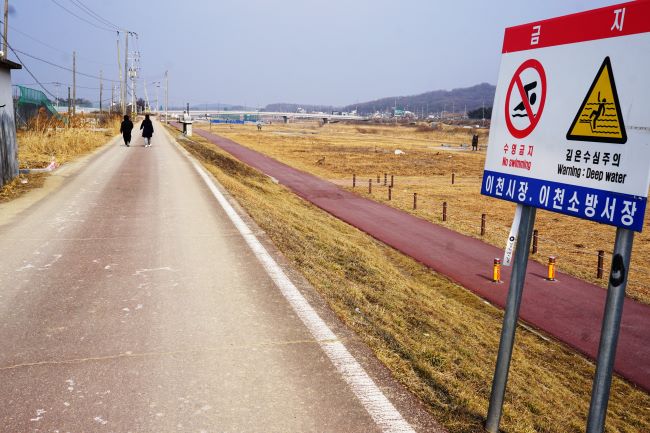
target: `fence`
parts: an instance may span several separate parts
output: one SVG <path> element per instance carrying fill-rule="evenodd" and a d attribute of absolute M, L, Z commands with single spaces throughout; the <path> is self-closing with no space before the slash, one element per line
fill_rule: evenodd
<path fill-rule="evenodd" d="M 61 118 L 61 116 L 52 104 L 52 103 L 42 91 L 22 86 L 15 85 L 13 94 L 15 115 L 16 119 L 16 124 L 21 126 L 26 125 L 29 120 L 30 119 L 38 115 L 41 108 L 44 108 L 48 115 L 53 116 L 57 118 Z"/>
<path fill-rule="evenodd" d="M 406 211 L 425 211 L 429 212 L 433 209 L 434 219 L 445 224 L 456 223 L 462 228 L 458 231 L 468 234 L 478 235 L 482 238 L 490 235 L 493 244 L 495 238 L 503 237 L 504 243 L 511 227 L 493 221 L 488 221 L 488 215 L 484 213 L 478 214 L 474 218 L 465 211 L 454 213 L 450 203 L 441 200 L 437 203 L 433 203 L 422 191 L 416 192 L 410 190 L 402 194 L 402 202 L 398 201 L 395 206 Z M 591 251 L 574 249 L 548 236 L 542 236 L 536 229 L 532 245 L 532 258 L 543 263 L 548 257 L 557 257 L 559 266 L 570 263 L 576 268 L 576 275 L 595 282 L 600 281 L 605 282 L 607 264 L 611 259 L 611 254 L 603 251 L 602 247 Z M 369 180 L 368 194 L 378 201 L 395 201 L 401 195 L 393 186 L 397 184 L 399 180 L 396 176 L 383 173 L 384 182 L 376 181 L 376 186 L 385 186 L 386 191 L 382 192 L 380 188 L 371 189 L 370 185 L 374 179 L 381 179 L 381 175 L 368 176 Z M 637 266 L 632 272 L 637 275 L 650 278 L 650 271 Z M 645 284 L 637 279 L 630 285 L 650 290 L 650 285 Z M 581 264 L 577 256 L 590 257 L 587 265 Z M 450 181 L 452 185 L 458 180 L 452 172 Z M 357 173 L 354 173 L 352 187 L 356 186 Z M 412 207 L 409 203 L 412 197 Z"/>

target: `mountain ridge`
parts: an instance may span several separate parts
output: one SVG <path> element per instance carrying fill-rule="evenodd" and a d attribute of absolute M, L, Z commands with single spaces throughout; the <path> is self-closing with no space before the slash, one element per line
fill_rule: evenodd
<path fill-rule="evenodd" d="M 488 83 L 482 83 L 473 86 L 448 90 L 436 90 L 413 95 L 386 97 L 364 102 L 339 106 L 311 104 L 279 103 L 268 104 L 262 111 L 294 112 L 301 108 L 309 112 L 323 112 L 340 111 L 349 112 L 355 110 L 360 114 L 372 114 L 376 112 L 390 112 L 394 109 L 411 111 L 417 113 L 431 114 L 443 111 L 450 112 L 462 112 L 491 107 L 493 102 L 496 87 Z"/>

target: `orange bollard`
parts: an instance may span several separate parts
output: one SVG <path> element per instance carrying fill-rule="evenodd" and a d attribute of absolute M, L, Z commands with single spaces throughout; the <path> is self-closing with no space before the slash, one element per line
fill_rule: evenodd
<path fill-rule="evenodd" d="M 548 274 L 546 279 L 549 281 L 555 281 L 556 269 L 556 258 L 553 256 L 549 256 L 548 265 Z"/>
<path fill-rule="evenodd" d="M 493 271 L 493 275 L 492 282 L 495 283 L 500 283 L 501 281 L 501 259 L 499 258 L 494 258 Z"/>

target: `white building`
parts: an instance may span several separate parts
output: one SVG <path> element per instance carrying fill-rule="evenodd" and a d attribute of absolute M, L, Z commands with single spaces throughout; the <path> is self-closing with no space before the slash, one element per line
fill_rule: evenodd
<path fill-rule="evenodd" d="M 16 133 L 11 75 L 11 70 L 16 69 L 21 69 L 22 66 L 5 58 L 0 58 L 0 187 L 18 175 L 18 159 L 16 137 Z"/>

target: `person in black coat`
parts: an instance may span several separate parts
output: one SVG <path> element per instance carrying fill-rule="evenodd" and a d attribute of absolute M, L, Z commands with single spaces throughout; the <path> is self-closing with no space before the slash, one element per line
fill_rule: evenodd
<path fill-rule="evenodd" d="M 128 148 L 130 146 L 129 144 L 131 140 L 131 132 L 134 126 L 130 119 L 128 115 L 125 115 L 120 127 L 120 133 L 122 133 L 125 144 Z"/>
<path fill-rule="evenodd" d="M 141 124 L 140 129 L 145 142 L 145 147 L 151 146 L 151 138 L 154 132 L 152 121 L 150 119 L 149 114 L 146 114 L 144 119 Z"/>

